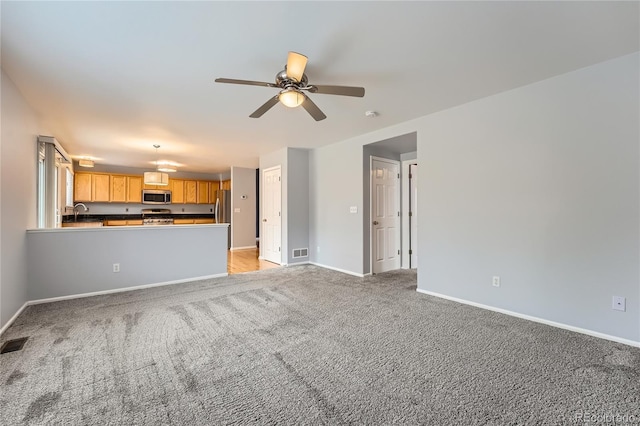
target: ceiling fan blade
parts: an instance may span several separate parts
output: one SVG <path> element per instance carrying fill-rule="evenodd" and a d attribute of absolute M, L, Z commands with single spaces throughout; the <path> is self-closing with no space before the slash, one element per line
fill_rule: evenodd
<path fill-rule="evenodd" d="M 259 118 L 276 104 L 280 101 L 277 94 L 276 96 L 270 99 L 250 115 L 251 118 Z"/>
<path fill-rule="evenodd" d="M 305 99 L 301 105 L 316 121 L 320 121 L 326 118 L 326 116 L 311 99 L 307 96 L 303 94 Z"/>
<path fill-rule="evenodd" d="M 326 94 L 348 96 L 359 97 L 363 97 L 365 93 L 365 89 L 361 87 L 342 86 L 326 85 L 316 85 L 314 84 L 309 86 L 309 92 L 313 93 Z"/>
<path fill-rule="evenodd" d="M 289 51 L 286 68 L 287 77 L 301 83 L 308 58 L 304 55 L 294 52 Z"/>
<path fill-rule="evenodd" d="M 221 83 L 229 83 L 234 84 L 249 85 L 269 87 L 278 87 L 278 86 L 272 83 L 244 80 L 235 79 L 221 78 L 217 78 L 214 82 Z"/>

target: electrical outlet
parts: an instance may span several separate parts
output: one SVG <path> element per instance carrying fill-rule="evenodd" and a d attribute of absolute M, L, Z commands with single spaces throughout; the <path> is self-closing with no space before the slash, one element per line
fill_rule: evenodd
<path fill-rule="evenodd" d="M 500 277 L 498 276 L 493 276 L 492 285 L 495 287 L 500 287 Z"/>
<path fill-rule="evenodd" d="M 358 211 L 357 206 L 351 206 L 350 209 L 350 213 L 357 213 Z"/>
<path fill-rule="evenodd" d="M 621 296 L 613 296 L 612 301 L 612 309 L 625 312 L 626 308 L 626 298 Z"/>
<path fill-rule="evenodd" d="M 120 264 L 118 263 L 114 263 L 113 266 L 113 272 L 115 273 L 119 273 L 120 271 Z"/>

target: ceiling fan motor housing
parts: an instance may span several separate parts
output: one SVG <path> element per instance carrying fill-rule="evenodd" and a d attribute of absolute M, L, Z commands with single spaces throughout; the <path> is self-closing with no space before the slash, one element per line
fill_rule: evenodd
<path fill-rule="evenodd" d="M 303 74 L 302 80 L 299 83 L 295 80 L 290 78 L 287 74 L 285 65 L 285 69 L 281 71 L 277 74 L 275 79 L 276 83 L 279 87 L 284 88 L 294 86 L 298 88 L 300 87 L 304 87 L 307 85 L 308 81 L 306 74 Z"/>

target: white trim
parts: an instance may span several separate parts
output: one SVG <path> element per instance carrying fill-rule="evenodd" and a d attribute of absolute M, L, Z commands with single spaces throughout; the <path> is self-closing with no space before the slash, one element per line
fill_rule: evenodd
<path fill-rule="evenodd" d="M 595 337 L 620 343 L 635 347 L 640 347 L 640 341 L 635 341 L 590 330 L 540 318 L 504 309 L 478 303 L 442 294 L 420 289 L 415 290 L 420 293 L 472 306 L 496 312 L 515 317 L 567 330 Z"/>
<path fill-rule="evenodd" d="M 221 273 L 212 275 L 196 277 L 151 284 L 108 290 L 86 293 L 79 294 L 27 301 L 5 325 L 0 330 L 0 336 L 8 329 L 27 306 L 35 305 L 54 302 L 102 295 L 139 290 L 150 288 L 184 283 L 198 281 L 206 279 L 219 278 L 228 276 L 228 273 Z"/>
<path fill-rule="evenodd" d="M 251 246 L 239 247 L 232 247 L 231 246 L 230 251 L 243 250 L 251 249 L 255 249 L 258 247 L 255 245 Z"/>
<path fill-rule="evenodd" d="M 226 277 L 229 273 L 224 273 L 218 274 L 183 279 L 150 284 L 101 291 L 64 296 L 36 300 L 27 302 L 27 304 L 32 305 L 81 298 L 103 295 L 124 292 L 138 290 L 169 285 L 179 284 L 183 283 L 215 278 Z"/>
<path fill-rule="evenodd" d="M 313 265 L 327 269 L 333 270 L 339 272 L 358 277 L 363 278 L 364 274 L 333 267 L 326 265 L 310 261 L 307 263 Z M 299 264 L 294 264 L 297 265 Z"/>
<path fill-rule="evenodd" d="M 13 324 L 18 317 L 30 303 L 31 302 L 25 302 L 22 306 L 7 322 L 0 330 L 0 336 Z"/>
<path fill-rule="evenodd" d="M 410 199 L 409 183 L 410 165 L 417 164 L 417 159 L 411 159 L 402 161 L 401 168 L 401 190 L 402 194 L 401 215 L 401 233 L 402 238 L 401 249 L 401 269 L 409 269 L 410 265 L 409 244 L 410 234 L 409 236 L 410 228 L 409 222 L 410 220 L 409 215 L 410 207 L 409 203 Z"/>

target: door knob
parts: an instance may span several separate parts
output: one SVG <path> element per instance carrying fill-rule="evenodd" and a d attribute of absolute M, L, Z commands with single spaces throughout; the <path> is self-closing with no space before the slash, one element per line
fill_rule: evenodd
<path fill-rule="evenodd" d="M 377 221 L 373 221 L 373 225 L 377 225 L 380 223 Z"/>
<path fill-rule="evenodd" d="M 266 222 L 267 222 L 267 219 L 266 218 L 261 221 Z"/>

